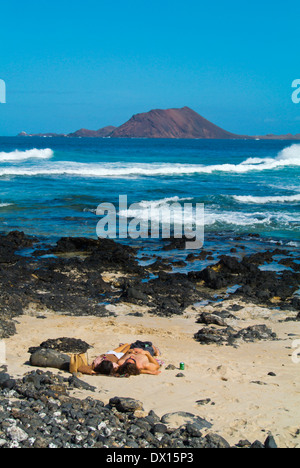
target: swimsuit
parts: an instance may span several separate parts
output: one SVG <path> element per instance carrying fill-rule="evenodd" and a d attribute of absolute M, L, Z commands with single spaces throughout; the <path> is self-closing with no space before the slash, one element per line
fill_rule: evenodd
<path fill-rule="evenodd" d="M 122 358 L 124 355 L 124 353 L 120 352 L 113 351 L 109 351 L 105 354 L 108 355 L 113 355 L 117 357 L 118 359 L 118 360 Z"/>

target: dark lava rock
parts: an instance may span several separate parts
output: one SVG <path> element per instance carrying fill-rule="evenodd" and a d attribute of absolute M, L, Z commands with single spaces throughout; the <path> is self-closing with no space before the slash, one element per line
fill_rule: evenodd
<path fill-rule="evenodd" d="M 250 326 L 244 329 L 237 331 L 230 327 L 223 329 L 217 329 L 212 327 L 200 329 L 194 336 L 194 339 L 202 344 L 216 344 L 220 345 L 223 344 L 235 346 L 236 345 L 236 341 L 241 339 L 246 342 L 253 342 L 257 340 L 276 340 L 277 336 L 273 331 L 264 325 L 257 325 L 253 326 Z"/>
<path fill-rule="evenodd" d="M 8 338 L 16 333 L 16 327 L 15 322 L 9 319 L 1 318 L 0 319 L 0 339 Z"/>
<path fill-rule="evenodd" d="M 97 391 L 96 390 L 96 387 L 90 385 L 84 381 L 78 378 L 77 376 L 73 375 L 68 379 L 69 386 L 73 388 L 87 390 L 93 392 Z"/>
<path fill-rule="evenodd" d="M 230 448 L 229 444 L 224 438 L 217 434 L 211 433 L 210 433 L 205 436 L 205 438 L 204 447 L 212 449 L 212 448 L 217 449 L 215 448 L 222 449 Z"/>
<path fill-rule="evenodd" d="M 35 367 L 52 368 L 56 368 L 62 370 L 69 370 L 70 360 L 70 356 L 67 355 L 52 349 L 43 348 L 39 348 L 39 349 L 31 354 L 30 359 L 30 365 Z"/>
<path fill-rule="evenodd" d="M 221 326 L 226 327 L 227 325 L 225 321 L 219 316 L 214 314 L 208 313 L 203 312 L 197 319 L 196 323 L 202 323 L 207 325 L 211 325 L 212 324 Z"/>
<path fill-rule="evenodd" d="M 299 289 L 300 279 L 300 274 L 292 271 L 283 271 L 280 275 L 274 271 L 263 271 L 258 267 L 273 260 L 273 256 L 282 252 L 277 249 L 272 252 L 261 252 L 245 257 L 240 262 L 236 257 L 221 256 L 219 261 L 216 265 L 207 267 L 203 270 L 199 272 L 189 272 L 188 277 L 190 280 L 198 283 L 203 282 L 206 287 L 216 290 L 237 285 L 240 286 L 233 295 L 241 297 L 245 300 L 263 304 L 272 305 L 271 299 L 278 296 L 283 306 L 287 306 L 286 301 L 292 297 L 295 292 Z M 297 304 L 291 301 L 289 306 L 293 307 Z"/>
<path fill-rule="evenodd" d="M 204 448 L 226 448 L 230 445 L 219 435 L 209 434 L 204 438 L 201 433 L 201 429 L 211 427 L 210 423 L 190 413 L 174 413 L 184 417 L 185 423 L 179 427 L 167 428 L 168 414 L 161 419 L 152 411 L 145 417 L 138 418 L 133 413 L 136 409 L 140 409 L 141 403 L 132 399 L 117 397 L 111 400 L 109 405 L 104 406 L 102 401 L 89 397 L 84 399 L 80 399 L 70 396 L 70 390 L 77 386 L 77 382 L 73 376 L 67 378 L 63 376 L 39 370 L 28 373 L 21 379 L 13 380 L 4 370 L 0 375 L 0 448 L 107 448 L 111 449 L 126 448 L 173 449 Z M 262 443 L 256 441 L 252 446 L 264 447 Z M 14 381 L 14 386 L 5 386 L 9 381 Z M 265 446 L 274 445 L 270 439 Z"/>
<path fill-rule="evenodd" d="M 141 282 L 124 285 L 124 289 L 122 294 L 120 300 L 136 304 L 147 305 L 155 315 L 164 316 L 181 315 L 187 307 L 202 299 L 203 295 L 198 292 L 193 281 L 190 280 L 186 275 L 178 273 L 173 273 L 159 272 L 158 277 L 145 282 Z"/>
<path fill-rule="evenodd" d="M 168 413 L 164 415 L 161 419 L 162 424 L 172 424 L 174 420 L 178 419 L 182 419 L 185 423 L 186 424 L 192 424 L 198 428 L 200 430 L 204 429 L 205 428 L 211 428 L 212 424 L 200 417 L 190 413 L 184 412 L 177 412 L 173 413 Z"/>
<path fill-rule="evenodd" d="M 143 410 L 143 404 L 139 401 L 134 399 L 128 398 L 124 398 L 114 397 L 109 400 L 109 404 L 116 407 L 118 411 L 126 413 L 129 412 L 133 412 L 137 410 Z"/>
<path fill-rule="evenodd" d="M 85 342 L 80 339 L 61 337 L 63 338 L 50 339 L 41 343 L 39 347 L 33 347 L 29 348 L 28 352 L 32 354 L 36 352 L 40 348 L 46 349 L 50 349 L 58 351 L 65 353 L 72 353 L 77 354 L 86 353 L 92 346 Z"/>
<path fill-rule="evenodd" d="M 264 446 L 266 447 L 264 448 L 270 449 L 274 449 L 278 448 L 278 447 L 273 436 L 271 435 L 269 435 L 266 440 Z"/>

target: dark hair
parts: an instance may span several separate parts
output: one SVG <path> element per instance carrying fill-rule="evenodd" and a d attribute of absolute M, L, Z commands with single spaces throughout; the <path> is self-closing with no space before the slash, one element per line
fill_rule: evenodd
<path fill-rule="evenodd" d="M 132 375 L 140 375 L 140 371 L 137 367 L 135 363 L 132 363 L 126 362 L 118 368 L 117 373 L 121 375 L 125 375 L 125 374 L 129 376 Z"/>
<path fill-rule="evenodd" d="M 113 371 L 113 364 L 111 361 L 107 360 L 103 360 L 99 365 L 94 368 L 94 371 L 98 373 L 106 375 L 110 375 Z"/>

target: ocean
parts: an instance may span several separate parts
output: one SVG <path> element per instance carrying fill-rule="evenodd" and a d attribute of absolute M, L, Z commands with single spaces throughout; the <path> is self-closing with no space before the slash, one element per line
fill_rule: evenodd
<path fill-rule="evenodd" d="M 100 203 L 111 203 L 118 207 L 120 195 L 127 196 L 129 205 L 137 203 L 134 216 L 142 218 L 150 206 L 168 207 L 171 203 L 203 203 L 205 208 L 205 238 L 209 243 L 214 237 L 220 239 L 259 233 L 260 242 L 279 243 L 296 247 L 300 246 L 300 144 L 290 141 L 242 140 L 180 140 L 63 138 L 1 137 L 0 142 L 0 232 L 20 230 L 26 233 L 54 240 L 64 236 L 96 237 L 96 229 L 99 218 L 95 212 Z"/>

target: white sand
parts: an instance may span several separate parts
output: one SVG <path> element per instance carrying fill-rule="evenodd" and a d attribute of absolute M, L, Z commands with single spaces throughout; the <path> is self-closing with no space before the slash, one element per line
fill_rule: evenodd
<path fill-rule="evenodd" d="M 188 311 L 184 316 L 165 319 L 146 314 L 142 317 L 128 316 L 128 312 L 143 310 L 133 305 L 109 306 L 118 316 L 113 318 L 73 317 L 46 312 L 28 311 L 28 315 L 17 318 L 17 334 L 6 340 L 6 363 L 10 374 L 16 378 L 34 369 L 27 364 L 29 357 L 28 348 L 51 338 L 67 337 L 80 338 L 93 346 L 88 355 L 90 360 L 102 353 L 116 347 L 121 343 L 132 342 L 138 339 L 151 341 L 160 348 L 165 363 L 159 376 L 143 375 L 126 379 L 101 376 L 82 376 L 83 380 L 98 388 L 96 393 L 77 391 L 73 395 L 83 398 L 89 395 L 106 403 L 114 396 L 135 398 L 143 402 L 145 411 L 153 410 L 160 416 L 170 412 L 185 411 L 201 416 L 213 424 L 212 431 L 220 434 L 233 445 L 243 438 L 252 442 L 257 439 L 263 442 L 271 431 L 279 447 L 300 447 L 300 364 L 292 362 L 293 340 L 300 339 L 299 322 L 278 322 L 287 315 L 250 305 L 234 315 L 243 319 L 228 323 L 240 329 L 252 324 L 265 324 L 277 334 L 281 341 L 263 341 L 255 343 L 241 343 L 238 348 L 226 346 L 202 345 L 194 340 L 192 335 L 203 326 L 194 322 L 200 311 L 214 311 L 211 306 Z M 180 361 L 185 361 L 184 377 L 178 378 Z M 213 403 L 200 406 L 195 401 L 210 398 Z M 178 370 L 164 370 L 167 364 L 174 364 Z M 269 376 L 268 372 L 274 372 L 277 376 Z M 231 303 L 223 303 L 223 309 Z M 46 319 L 36 318 L 42 314 Z M 259 381 L 267 385 L 252 383 Z"/>

